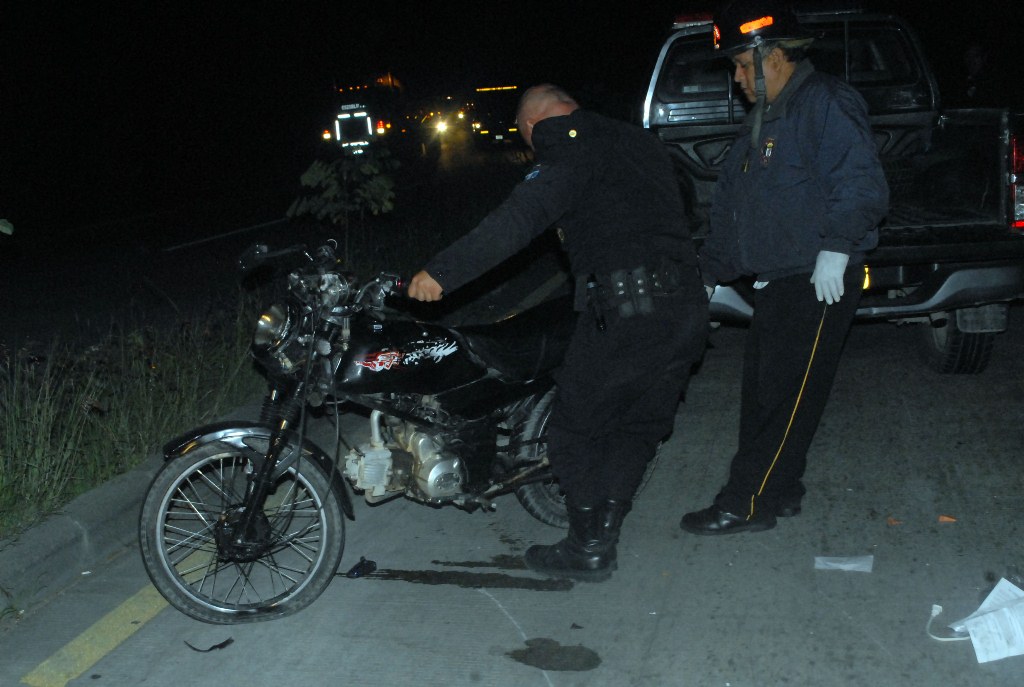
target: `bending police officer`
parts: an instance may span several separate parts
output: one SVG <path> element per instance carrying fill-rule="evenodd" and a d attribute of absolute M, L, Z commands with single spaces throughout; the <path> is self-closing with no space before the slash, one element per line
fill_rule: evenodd
<path fill-rule="evenodd" d="M 671 432 L 678 403 L 693 364 L 701 357 L 706 342 L 707 304 L 697 269 L 697 258 L 684 222 L 684 210 L 669 158 L 659 142 L 639 128 L 583 110 L 564 90 L 546 83 L 525 91 L 516 117 L 523 140 L 535 151 L 535 165 L 507 199 L 473 230 L 433 258 L 410 282 L 409 297 L 431 302 L 464 285 L 518 251 L 555 222 L 576 281 L 575 309 L 580 313 L 564 362 L 556 373 L 557 390 L 547 435 L 548 458 L 566 499 L 570 526 L 566 538 L 552 545 L 531 546 L 524 555 L 528 568 L 544 574 L 588 581 L 607 580 L 616 566 L 616 545 L 623 518 L 659 441 Z"/>

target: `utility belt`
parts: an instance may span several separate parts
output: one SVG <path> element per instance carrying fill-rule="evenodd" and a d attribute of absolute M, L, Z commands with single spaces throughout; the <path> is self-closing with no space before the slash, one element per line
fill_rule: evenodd
<path fill-rule="evenodd" d="M 654 298 L 676 292 L 682 284 L 683 270 L 678 264 L 663 262 L 655 271 L 644 266 L 576 276 L 576 286 L 574 307 L 578 311 L 588 310 L 593 314 L 600 330 L 604 332 L 605 326 L 604 312 L 615 309 L 621 319 L 654 313 Z"/>

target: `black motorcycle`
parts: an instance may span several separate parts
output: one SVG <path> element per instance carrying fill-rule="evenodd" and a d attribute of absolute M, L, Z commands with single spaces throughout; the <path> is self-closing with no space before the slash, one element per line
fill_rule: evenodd
<path fill-rule="evenodd" d="M 355 518 L 346 482 L 372 504 L 401 495 L 432 506 L 451 504 L 468 510 L 491 509 L 494 498 L 511 492 L 538 521 L 561 527 L 568 525 L 565 504 L 547 463 L 545 437 L 554 389 L 551 372 L 562 359 L 574 322 L 570 300 L 564 296 L 494 324 L 452 327 L 419 321 L 385 305 L 388 296 L 400 294 L 404 286 L 397 276 L 383 273 L 362 285 L 341 267 L 331 244 L 309 253 L 302 246 L 273 252 L 256 245 L 240 262 L 249 271 L 298 257 L 302 264 L 287 276 L 288 303 L 273 305 L 260 315 L 251 344 L 252 355 L 265 372 L 270 385 L 258 421 L 215 424 L 194 429 L 164 446 L 165 462 L 149 487 L 141 511 L 139 532 L 144 564 L 154 585 L 173 607 L 194 618 L 209 623 L 235 623 L 272 619 L 293 613 L 312 603 L 330 583 L 343 557 L 345 518 Z M 368 440 L 341 455 L 340 413 L 359 410 L 368 415 Z M 311 413 L 333 420 L 339 434 L 335 450 L 328 452 L 305 436 L 306 419 Z"/>

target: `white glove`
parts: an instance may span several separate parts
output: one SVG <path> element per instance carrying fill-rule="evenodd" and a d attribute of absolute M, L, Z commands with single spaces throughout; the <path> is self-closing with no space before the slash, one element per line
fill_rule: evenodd
<path fill-rule="evenodd" d="M 844 273 L 849 260 L 849 254 L 821 250 L 817 256 L 815 269 L 809 281 L 814 285 L 817 299 L 831 305 L 838 302 L 844 293 Z"/>

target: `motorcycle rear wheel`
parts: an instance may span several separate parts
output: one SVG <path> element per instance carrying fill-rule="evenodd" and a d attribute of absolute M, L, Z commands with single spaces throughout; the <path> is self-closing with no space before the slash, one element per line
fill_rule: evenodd
<path fill-rule="evenodd" d="M 520 503 L 534 518 L 546 524 L 564 529 L 569 527 L 567 508 L 564 496 L 557 481 L 552 480 L 524 485 L 516 490 L 515 494 Z M 520 442 L 526 442 L 515 458 L 515 464 L 527 464 L 538 461 L 547 451 L 547 442 L 542 440 L 548 428 L 555 390 L 551 390 L 537 401 L 515 439 Z M 647 465 L 637 495 L 642 491 L 651 478 L 656 467 L 663 443 L 659 442 L 655 450 L 655 455 Z"/>
<path fill-rule="evenodd" d="M 559 528 L 568 528 L 568 516 L 564 495 L 556 481 L 529 483 L 515 490 L 515 495 L 520 503 L 528 513 L 541 522 Z M 550 419 L 552 402 L 555 392 L 554 388 L 536 402 L 515 441 L 536 442 L 524 444 L 515 460 L 516 464 L 535 462 L 548 451 L 546 441 L 539 441 L 546 433 Z"/>
<path fill-rule="evenodd" d="M 296 461 L 278 475 L 259 519 L 260 546 L 247 556 L 239 556 L 227 546 L 222 535 L 225 521 L 232 515 L 238 518 L 248 476 L 262 464 L 263 454 L 256 450 L 213 442 L 165 464 L 154 478 L 142 506 L 139 528 L 143 561 L 152 583 L 174 608 L 199 621 L 216 624 L 233 624 L 268 620 L 292 614 L 311 604 L 328 587 L 340 563 L 345 540 L 344 515 L 327 475 L 311 460 Z"/>

